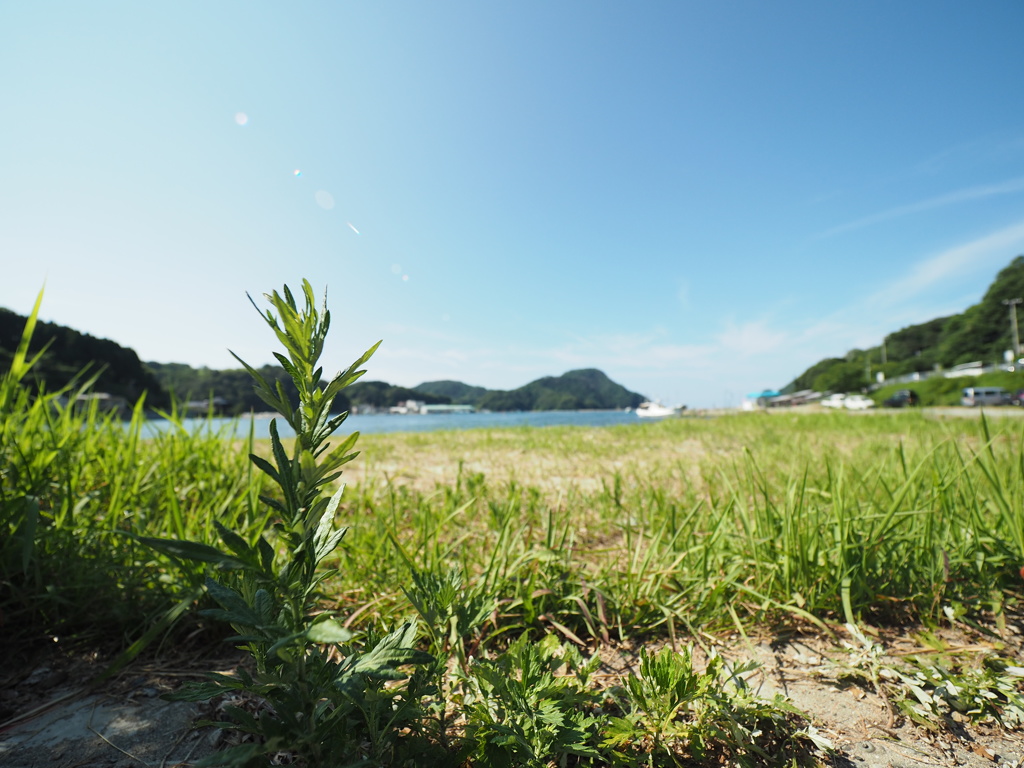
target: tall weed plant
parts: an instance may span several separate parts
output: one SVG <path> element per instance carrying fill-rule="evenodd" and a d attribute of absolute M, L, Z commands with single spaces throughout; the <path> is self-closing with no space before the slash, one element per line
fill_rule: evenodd
<path fill-rule="evenodd" d="M 296 435 L 290 454 L 282 443 L 275 418 L 270 424 L 272 461 L 250 453 L 250 460 L 276 487 L 278 493 L 259 497 L 272 513 L 272 525 L 250 537 L 219 524 L 220 547 L 196 541 L 144 538 L 140 541 L 170 556 L 207 564 L 211 568 L 205 587 L 220 607 L 206 611 L 207 616 L 231 624 L 235 640 L 251 656 L 252 666 L 240 668 L 236 675 L 213 675 L 206 683 L 190 685 L 172 698 L 202 701 L 219 695 L 244 693 L 256 703 L 252 709 L 229 706 L 226 720 L 218 724 L 256 737 L 213 756 L 206 765 L 268 765 L 276 754 L 284 752 L 308 766 L 378 764 L 400 759 L 401 737 L 417 719 L 420 693 L 414 689 L 419 680 L 399 668 L 432 662 L 432 657 L 415 648 L 419 630 L 408 621 L 387 633 L 370 632 L 357 639 L 320 603 L 320 587 L 334 572 L 320 566 L 340 544 L 347 530 L 334 524 L 344 487 L 331 491 L 344 465 L 355 458 L 356 432 L 333 447 L 329 441 L 348 414 L 331 415 L 332 404 L 342 389 L 358 379 L 375 346 L 327 382 L 318 363 L 331 321 L 325 304 L 318 310 L 310 283 L 303 281 L 301 308 L 289 288 L 265 296 L 272 308 L 260 313 L 285 350 L 274 355 L 297 387 L 298 403 L 290 404 L 281 385 L 271 386 L 255 368 L 240 360 L 253 377 L 258 395 L 290 425 Z"/>

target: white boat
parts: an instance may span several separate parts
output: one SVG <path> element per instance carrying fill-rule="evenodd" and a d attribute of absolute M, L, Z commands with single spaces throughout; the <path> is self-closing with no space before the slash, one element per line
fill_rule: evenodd
<path fill-rule="evenodd" d="M 681 410 L 681 407 L 671 407 L 665 406 L 656 401 L 648 401 L 640 404 L 636 411 L 637 416 L 643 418 L 663 418 L 678 415 Z"/>

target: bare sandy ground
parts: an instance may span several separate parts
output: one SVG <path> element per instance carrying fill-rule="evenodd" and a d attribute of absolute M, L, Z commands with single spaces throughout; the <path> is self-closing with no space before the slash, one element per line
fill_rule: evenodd
<path fill-rule="evenodd" d="M 894 715 L 891 705 L 867 680 L 844 680 L 839 673 L 846 652 L 842 647 L 842 629 L 834 641 L 818 635 L 748 638 L 739 636 L 679 638 L 678 642 L 692 647 L 698 665 L 712 650 L 732 662 L 754 660 L 761 666 L 747 677 L 748 686 L 765 699 L 781 693 L 808 716 L 809 722 L 835 749 L 820 754 L 821 765 L 851 768 L 920 768 L 924 766 L 1019 767 L 1024 765 L 1024 734 L 1005 730 L 995 724 L 975 725 L 955 720 L 929 731 Z M 209 729 L 192 729 L 198 710 L 191 705 L 163 702 L 158 695 L 179 685 L 182 672 L 149 665 L 143 675 L 129 672 L 106 690 L 87 691 L 76 675 L 89 673 L 89 669 L 69 669 L 69 680 L 47 689 L 47 677 L 60 676 L 60 663 L 42 665 L 16 685 L 4 691 L 5 699 L 26 707 L 0 727 L 0 764 L 6 768 L 148 768 L 190 765 L 216 748 L 217 734 Z M 605 646 L 595 649 L 603 663 L 595 679 L 602 688 L 617 684 L 622 676 L 636 669 L 638 646 Z M 893 658 L 922 650 L 910 636 L 891 633 L 879 638 Z M 943 637 L 951 645 L 983 651 L 987 641 L 950 630 Z M 1019 622 L 1007 628 L 1019 656 L 1021 628 Z"/>

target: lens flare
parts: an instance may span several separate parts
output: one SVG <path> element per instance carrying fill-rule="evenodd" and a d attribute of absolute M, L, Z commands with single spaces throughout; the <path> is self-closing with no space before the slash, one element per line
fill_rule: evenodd
<path fill-rule="evenodd" d="M 296 168 L 293 172 L 293 174 L 296 178 L 297 177 L 301 176 L 301 170 L 297 169 Z"/>
<path fill-rule="evenodd" d="M 234 117 L 236 123 L 240 126 L 245 126 L 248 122 L 249 119 L 247 114 L 243 112 L 237 112 Z"/>
<path fill-rule="evenodd" d="M 350 222 L 346 222 L 348 226 L 355 234 L 359 235 L 360 233 L 358 229 Z"/>
<path fill-rule="evenodd" d="M 328 192 L 324 190 L 318 190 L 314 196 L 317 203 L 320 207 L 326 210 L 334 209 L 335 203 L 333 196 Z"/>

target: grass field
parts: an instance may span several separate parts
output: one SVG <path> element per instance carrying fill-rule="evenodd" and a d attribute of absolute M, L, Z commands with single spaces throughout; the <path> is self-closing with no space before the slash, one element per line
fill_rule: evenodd
<path fill-rule="evenodd" d="M 683 420 L 599 430 L 565 428 L 369 436 L 362 438 L 363 455 L 347 475 L 350 485 L 343 508 L 353 537 L 346 568 L 356 584 L 375 583 L 374 593 L 384 596 L 405 564 L 398 556 L 382 569 L 384 541 L 397 540 L 416 567 L 430 569 L 457 563 L 469 578 L 484 580 L 519 610 L 535 590 L 550 589 L 538 611 L 583 634 L 591 631 L 582 602 L 595 617 L 600 595 L 609 628 L 623 634 L 652 631 L 674 622 L 713 627 L 736 622 L 933 618 L 947 600 L 988 607 L 1020 589 L 1024 534 L 1022 523 L 1021 427 L 1015 423 L 942 422 L 902 413 L 858 418 L 843 414 L 791 416 L 752 414 L 708 420 Z M 518 619 L 528 624 L 537 620 L 528 609 Z M 358 552 L 375 553 L 364 566 Z"/>
<path fill-rule="evenodd" d="M 143 440 L 141 405 L 130 423 L 60 406 L 56 397 L 21 386 L 19 359 L 0 383 L 0 594 L 6 658 L 16 660 L 41 643 L 125 649 L 118 665 L 165 639 L 199 631 L 218 643 L 231 631 L 250 659 L 238 672 L 189 687 L 180 697 L 205 699 L 230 693 L 257 704 L 229 709 L 227 725 L 254 736 L 213 760 L 232 765 L 270 765 L 282 753 L 305 765 L 812 765 L 820 746 L 807 722 L 782 699 L 760 700 L 744 686 L 743 671 L 713 655 L 694 663 L 693 638 L 807 632 L 834 643 L 838 633 L 863 639 L 854 672 L 883 688 L 907 718 L 941 727 L 948 713 L 1016 728 L 1024 718 L 1019 666 L 999 653 L 908 667 L 884 666 L 860 627 L 969 627 L 994 638 L 1007 637 L 1007 617 L 1019 617 L 1024 563 L 1024 426 L 1015 419 L 932 420 L 921 413 L 747 414 L 596 429 L 558 427 L 363 436 L 353 461 L 351 439 L 329 438 L 325 398 L 309 385 L 298 408 L 278 404 L 300 436 L 294 441 L 242 442 L 181 429 Z M 608 685 L 593 676 L 601 649 L 643 648 L 635 671 Z M 297 376 L 313 376 L 315 346 L 289 346 Z M 317 319 L 294 308 L 294 330 L 307 320 L 313 338 Z"/>

